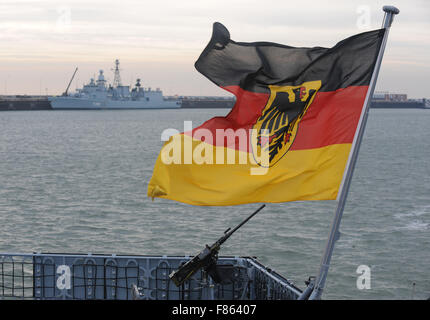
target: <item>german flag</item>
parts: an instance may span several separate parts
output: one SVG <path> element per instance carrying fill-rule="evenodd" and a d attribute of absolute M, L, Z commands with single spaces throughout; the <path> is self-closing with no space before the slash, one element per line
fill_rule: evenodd
<path fill-rule="evenodd" d="M 228 115 L 211 119 L 194 129 L 171 137 L 163 147 L 157 160 L 148 188 L 148 196 L 165 198 L 196 205 L 233 205 L 256 202 L 281 202 L 301 200 L 327 200 L 336 199 L 364 105 L 364 102 L 383 38 L 385 29 L 376 30 L 355 35 L 340 42 L 331 48 L 316 47 L 310 48 L 300 48 L 267 42 L 242 43 L 231 40 L 229 32 L 221 23 L 214 23 L 212 38 L 195 64 L 196 69 L 214 83 L 236 96 L 236 103 Z"/>

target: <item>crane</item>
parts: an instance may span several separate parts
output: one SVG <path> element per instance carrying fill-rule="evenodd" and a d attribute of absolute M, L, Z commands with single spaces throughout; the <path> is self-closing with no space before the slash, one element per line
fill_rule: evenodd
<path fill-rule="evenodd" d="M 62 95 L 63 96 L 67 96 L 68 92 L 68 90 L 71 84 L 78 69 L 78 67 L 76 67 L 76 68 L 68 85 L 65 91 Z"/>

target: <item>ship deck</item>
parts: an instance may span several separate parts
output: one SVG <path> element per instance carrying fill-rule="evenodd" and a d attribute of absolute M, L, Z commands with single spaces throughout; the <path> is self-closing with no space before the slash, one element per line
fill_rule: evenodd
<path fill-rule="evenodd" d="M 224 279 L 222 283 L 215 283 L 202 269 L 178 288 L 169 278 L 169 274 L 191 258 L 186 256 L 131 256 L 80 254 L 62 254 L 36 253 L 30 254 L 8 253 L 0 253 L 0 299 L 61 300 L 78 299 L 91 300 L 95 299 L 102 300 L 261 300 L 296 300 L 302 292 L 293 283 L 272 270 L 264 266 L 254 258 L 248 257 L 222 257 L 218 258 L 218 265 L 223 265 Z"/>

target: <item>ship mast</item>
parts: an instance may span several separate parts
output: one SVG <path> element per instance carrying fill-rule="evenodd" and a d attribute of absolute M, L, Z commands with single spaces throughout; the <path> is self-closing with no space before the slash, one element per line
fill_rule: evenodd
<path fill-rule="evenodd" d="M 117 58 L 115 61 L 115 69 L 111 69 L 114 71 L 114 75 L 113 86 L 116 87 L 121 86 L 121 81 L 119 65 L 119 61 Z"/>

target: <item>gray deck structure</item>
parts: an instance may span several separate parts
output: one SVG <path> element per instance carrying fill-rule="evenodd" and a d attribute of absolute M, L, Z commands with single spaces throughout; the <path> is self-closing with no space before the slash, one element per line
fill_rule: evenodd
<path fill-rule="evenodd" d="M 84 254 L 26 254 L 0 253 L 0 299 L 23 299 L 56 300 L 82 299 L 87 300 L 134 300 L 138 299 L 153 300 L 294 300 L 299 298 L 301 291 L 294 284 L 277 273 L 265 267 L 254 258 L 246 257 L 220 257 L 218 263 L 222 268 L 226 279 L 223 283 L 217 284 L 203 271 L 198 272 L 181 286 L 177 287 L 169 278 L 169 274 L 191 258 L 182 256 L 128 256 Z"/>

